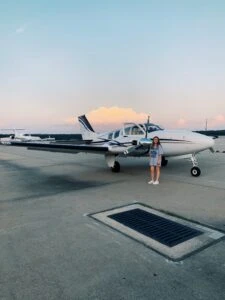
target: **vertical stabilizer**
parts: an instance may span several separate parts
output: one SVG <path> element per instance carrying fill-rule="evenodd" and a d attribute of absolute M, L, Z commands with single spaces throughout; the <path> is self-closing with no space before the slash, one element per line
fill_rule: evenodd
<path fill-rule="evenodd" d="M 91 141 L 97 139 L 97 135 L 93 128 L 88 120 L 85 115 L 81 115 L 83 116 L 79 116 L 78 119 L 80 127 L 80 130 L 82 135 L 82 139 L 87 141 Z"/>

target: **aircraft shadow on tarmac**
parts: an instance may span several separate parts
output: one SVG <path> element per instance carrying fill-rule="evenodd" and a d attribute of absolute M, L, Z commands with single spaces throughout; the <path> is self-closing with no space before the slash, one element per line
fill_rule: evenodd
<path fill-rule="evenodd" d="M 95 188 L 101 186 L 112 184 L 112 182 L 92 180 L 83 180 L 77 177 L 77 172 L 75 176 L 63 174 L 58 174 L 56 175 L 44 173 L 39 167 L 25 167 L 18 164 L 14 162 L 8 161 L 2 161 L 0 165 L 1 173 L 4 174 L 4 179 L 5 183 L 9 188 L 10 186 L 13 188 L 8 189 L 6 195 L 3 193 L 1 198 L 0 203 L 11 201 L 25 201 L 33 199 L 38 198 L 55 195 L 62 193 L 79 190 L 91 188 Z"/>

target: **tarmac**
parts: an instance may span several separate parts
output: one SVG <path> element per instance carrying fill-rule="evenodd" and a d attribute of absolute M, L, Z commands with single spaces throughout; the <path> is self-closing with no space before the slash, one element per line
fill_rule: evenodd
<path fill-rule="evenodd" d="M 111 173 L 101 155 L 52 153 L 0 145 L 0 168 L 1 172 L 0 189 L 0 299 L 42 300 L 61 299 L 89 300 L 96 299 L 102 300 L 115 299 L 127 300 L 140 299 L 164 299 L 189 299 L 220 300 L 225 299 L 225 238 L 178 262 L 174 262 L 131 238 L 91 218 L 90 214 L 138 202 L 158 210 L 225 232 L 225 182 L 224 178 L 225 168 L 225 139 L 219 138 L 216 143 L 217 152 L 213 154 L 206 151 L 197 156 L 202 173 L 200 177 L 192 177 L 190 173 L 191 163 L 185 160 L 170 160 L 167 166 L 162 169 L 159 186 L 148 185 L 149 177 L 148 158 L 132 158 L 120 159 L 121 173 Z"/>

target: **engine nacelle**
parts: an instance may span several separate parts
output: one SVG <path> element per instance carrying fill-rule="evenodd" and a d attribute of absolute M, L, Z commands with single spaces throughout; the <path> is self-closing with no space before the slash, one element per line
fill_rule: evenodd
<path fill-rule="evenodd" d="M 139 144 L 145 147 L 147 147 L 151 145 L 152 143 L 152 139 L 148 138 L 142 138 L 139 140 Z"/>

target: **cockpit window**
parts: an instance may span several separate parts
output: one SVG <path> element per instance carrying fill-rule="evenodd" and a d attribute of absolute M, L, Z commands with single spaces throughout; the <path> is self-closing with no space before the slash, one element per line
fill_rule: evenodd
<path fill-rule="evenodd" d="M 147 128 L 147 132 L 149 133 L 154 131 L 163 130 L 161 127 L 155 124 L 151 123 L 138 124 L 132 123 L 126 123 L 124 127 L 123 131 L 122 131 L 125 136 L 134 135 L 145 135 Z M 114 136 L 115 138 L 115 133 Z"/>
<path fill-rule="evenodd" d="M 134 135 L 143 135 L 144 132 L 137 126 L 133 126 L 131 129 L 131 134 Z"/>
<path fill-rule="evenodd" d="M 157 127 L 153 126 L 149 126 L 148 128 L 148 132 L 151 132 L 159 130 Z"/>
<path fill-rule="evenodd" d="M 148 133 L 160 130 L 161 130 L 163 129 L 158 126 L 159 125 L 152 124 L 145 124 L 145 125 L 147 129 L 147 131 Z"/>

